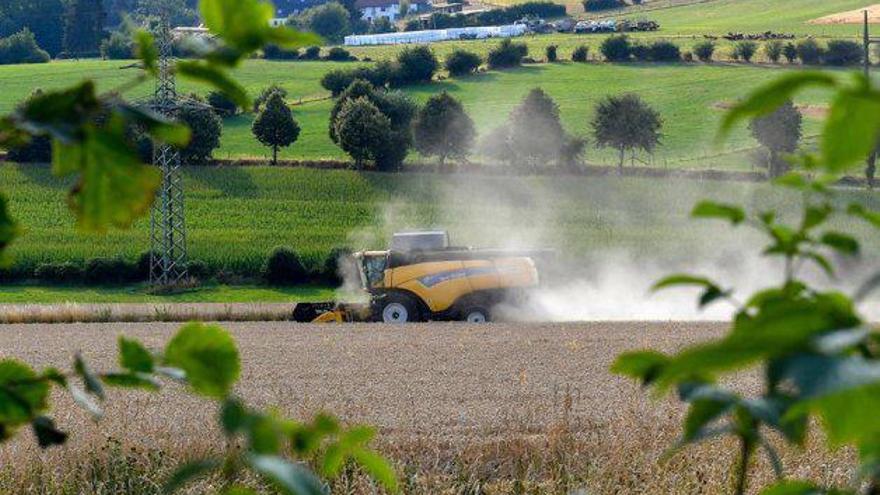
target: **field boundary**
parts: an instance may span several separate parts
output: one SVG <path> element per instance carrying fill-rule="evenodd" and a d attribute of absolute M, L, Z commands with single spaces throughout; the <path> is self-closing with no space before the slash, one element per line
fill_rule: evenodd
<path fill-rule="evenodd" d="M 92 303 L 84 304 L 74 303 L 52 304 L 0 304 L 0 324 L 60 324 L 83 323 L 128 323 L 201 321 L 206 322 L 252 322 L 291 321 L 295 302 L 288 303 Z"/>

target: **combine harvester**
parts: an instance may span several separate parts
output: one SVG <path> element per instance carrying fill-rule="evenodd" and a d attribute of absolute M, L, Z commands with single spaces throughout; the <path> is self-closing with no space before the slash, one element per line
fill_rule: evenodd
<path fill-rule="evenodd" d="M 492 249 L 478 249 L 450 246 L 447 232 L 442 231 L 395 233 L 390 250 L 357 252 L 352 256 L 359 275 L 361 287 L 369 298 L 367 303 L 345 303 L 329 302 L 296 304 L 293 319 L 300 322 L 339 322 L 372 321 L 391 323 L 401 323 L 434 320 L 479 323 L 491 321 L 494 307 L 501 303 L 520 304 L 526 301 L 529 290 L 539 287 L 539 278 L 534 257 L 549 254 L 549 251 L 516 251 Z"/>

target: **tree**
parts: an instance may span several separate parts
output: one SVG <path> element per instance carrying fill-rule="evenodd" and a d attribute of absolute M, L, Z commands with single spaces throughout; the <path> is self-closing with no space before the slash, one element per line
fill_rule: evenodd
<path fill-rule="evenodd" d="M 507 37 L 496 47 L 491 50 L 488 54 L 487 61 L 490 68 L 495 69 L 500 69 L 520 66 L 524 57 L 528 55 L 528 46 L 524 43 L 516 43 Z"/>
<path fill-rule="evenodd" d="M 422 155 L 438 157 L 440 164 L 444 164 L 447 157 L 460 158 L 465 158 L 474 144 L 475 130 L 473 121 L 467 114 L 459 101 L 444 91 L 442 93 L 432 96 L 419 111 L 416 116 L 413 127 L 415 143 L 415 147 Z"/>
<path fill-rule="evenodd" d="M 300 128 L 280 93 L 274 92 L 266 103 L 264 108 L 257 116 L 252 127 L 253 134 L 262 144 L 272 147 L 273 153 L 272 165 L 277 165 L 278 148 L 290 146 L 298 139 Z"/>
<path fill-rule="evenodd" d="M 376 106 L 365 97 L 360 97 L 355 99 L 345 100 L 334 122 L 334 132 L 341 148 L 353 158 L 357 169 L 363 169 L 366 160 L 376 160 L 377 152 L 376 143 L 387 141 L 391 132 L 391 121 L 380 112 Z"/>
<path fill-rule="evenodd" d="M 709 40 L 704 40 L 694 46 L 694 53 L 700 61 L 705 62 L 711 62 L 712 60 L 715 49 L 715 43 Z"/>
<path fill-rule="evenodd" d="M 631 56 L 631 44 L 628 36 L 624 35 L 614 35 L 606 38 L 602 43 L 600 47 L 601 52 L 607 61 L 614 62 L 619 62 L 628 61 Z"/>
<path fill-rule="evenodd" d="M 398 54 L 396 71 L 392 78 L 392 86 L 401 86 L 411 84 L 426 83 L 431 81 L 435 73 L 439 67 L 439 62 L 431 49 L 427 46 L 422 45 L 414 47 L 406 47 Z"/>
<path fill-rule="evenodd" d="M 622 0 L 586 0 L 582 1 L 585 12 L 595 12 L 626 7 L 628 5 Z"/>
<path fill-rule="evenodd" d="M 823 50 L 819 44 L 814 39 L 809 38 L 799 41 L 796 47 L 797 55 L 798 57 L 804 65 L 814 65 L 819 64 L 823 55 Z"/>
<path fill-rule="evenodd" d="M 594 138 L 597 146 L 602 147 L 611 147 L 618 150 L 619 154 L 618 168 L 622 172 L 624 164 L 626 151 L 640 149 L 650 153 L 660 143 L 662 120 L 658 112 L 651 107 L 637 95 L 633 94 L 607 97 L 598 104 L 595 115 L 591 123 Z"/>
<path fill-rule="evenodd" d="M 189 144 L 180 150 L 181 159 L 182 163 L 190 165 L 207 165 L 212 159 L 213 151 L 219 147 L 222 130 L 222 121 L 212 108 L 200 98 L 194 98 L 194 102 L 183 106 L 178 114 L 178 120 L 187 125 L 191 130 L 192 135 Z"/>
<path fill-rule="evenodd" d="M 65 4 L 63 0 L 0 0 L 0 37 L 7 37 L 20 32 L 25 28 L 32 32 L 37 44 L 48 53 L 50 57 L 56 57 L 63 49 L 63 43 Z"/>
<path fill-rule="evenodd" d="M 571 58 L 572 62 L 586 62 L 588 58 L 589 47 L 585 45 L 580 45 L 573 50 Z"/>
<path fill-rule="evenodd" d="M 458 77 L 471 74 L 477 71 L 483 61 L 478 54 L 468 51 L 460 49 L 456 49 L 446 58 L 444 66 L 451 76 Z"/>
<path fill-rule="evenodd" d="M 104 39 L 101 43 L 100 48 L 101 57 L 105 59 L 115 60 L 130 59 L 134 58 L 134 45 L 131 39 L 131 34 L 120 31 L 114 31 L 109 38 Z"/>
<path fill-rule="evenodd" d="M 533 166 L 543 162 L 558 160 L 566 135 L 560 120 L 558 104 L 539 87 L 531 90 L 520 104 L 513 109 L 508 119 L 511 151 L 522 161 Z"/>
<path fill-rule="evenodd" d="M 778 63 L 783 54 L 784 45 L 782 41 L 778 40 L 771 40 L 766 43 L 764 47 L 767 58 L 773 63 Z"/>
<path fill-rule="evenodd" d="M 299 23 L 309 30 L 332 42 L 339 42 L 352 31 L 350 19 L 350 14 L 339 2 L 331 2 L 310 8 L 301 13 Z"/>
<path fill-rule="evenodd" d="M 797 48 L 793 43 L 789 42 L 785 44 L 782 50 L 782 54 L 786 59 L 789 64 L 794 63 L 798 56 Z"/>
<path fill-rule="evenodd" d="M 372 34 L 378 34 L 396 32 L 397 30 L 396 26 L 386 17 L 383 16 L 376 19 L 370 24 L 369 32 Z"/>
<path fill-rule="evenodd" d="M 51 142 L 49 138 L 45 136 L 33 136 L 24 143 L 9 148 L 7 159 L 12 162 L 25 163 L 49 163 L 52 157 Z M 28 99 L 19 107 L 24 107 L 30 101 L 43 94 L 42 90 L 38 88 L 33 91 Z"/>
<path fill-rule="evenodd" d="M 550 44 L 545 49 L 545 57 L 548 63 L 552 63 L 557 62 L 558 58 L 557 54 L 558 46 Z"/>
<path fill-rule="evenodd" d="M 757 51 L 757 45 L 754 41 L 744 40 L 736 43 L 732 54 L 735 61 L 736 60 L 741 60 L 747 62 L 751 62 L 752 59 Z"/>
<path fill-rule="evenodd" d="M 844 66 L 861 64 L 864 59 L 864 49 L 863 45 L 852 41 L 844 40 L 832 40 L 828 42 L 824 55 L 824 62 L 829 65 L 836 66 Z"/>
<path fill-rule="evenodd" d="M 103 8 L 103 0 L 70 0 L 64 19 L 64 49 L 67 57 L 93 57 L 99 54 L 101 41 L 103 37 L 103 27 L 106 15 Z"/>
<path fill-rule="evenodd" d="M 34 35 L 26 27 L 20 32 L 5 38 L 0 39 L 0 64 L 19 64 L 42 63 L 49 62 L 50 58 L 47 52 L 41 49 L 37 44 Z"/>
<path fill-rule="evenodd" d="M 788 171 L 789 165 L 783 155 L 792 153 L 796 150 L 802 134 L 802 116 L 789 99 L 772 113 L 753 119 L 748 126 L 752 135 L 769 153 L 768 175 L 772 178 L 778 177 Z"/>

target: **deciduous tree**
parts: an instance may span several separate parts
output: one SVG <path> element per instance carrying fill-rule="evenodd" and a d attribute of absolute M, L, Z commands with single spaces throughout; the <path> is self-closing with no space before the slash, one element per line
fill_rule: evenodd
<path fill-rule="evenodd" d="M 591 123 L 594 138 L 597 146 L 617 149 L 619 154 L 618 168 L 621 172 L 624 165 L 625 153 L 630 150 L 641 149 L 649 153 L 660 143 L 662 122 L 660 114 L 635 94 L 623 94 L 625 95 L 607 97 L 598 104 L 595 115 Z"/>
<path fill-rule="evenodd" d="M 422 155 L 438 157 L 441 166 L 448 157 L 459 158 L 465 158 L 472 148 L 475 135 L 474 123 L 464 110 L 460 102 L 445 92 L 431 97 L 419 111 L 415 119 L 414 128 L 415 147 Z"/>
<path fill-rule="evenodd" d="M 272 148 L 273 154 L 272 164 L 277 166 L 277 157 L 279 148 L 289 146 L 297 140 L 300 132 L 300 128 L 280 93 L 276 92 L 271 95 L 264 108 L 257 116 L 252 127 L 253 134 L 263 144 Z"/>

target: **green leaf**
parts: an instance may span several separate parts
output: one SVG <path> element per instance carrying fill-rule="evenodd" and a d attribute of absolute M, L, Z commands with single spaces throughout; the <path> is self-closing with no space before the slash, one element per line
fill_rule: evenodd
<path fill-rule="evenodd" d="M 76 353 L 74 361 L 74 370 L 76 374 L 82 378 L 86 392 L 94 395 L 104 401 L 105 395 L 100 380 L 91 371 L 86 364 L 81 355 L 82 354 Z"/>
<path fill-rule="evenodd" d="M 699 399 L 692 402 L 685 419 L 683 440 L 686 442 L 691 442 L 701 438 L 701 434 L 706 426 L 730 410 L 734 404 L 732 400 L 703 399 Z"/>
<path fill-rule="evenodd" d="M 282 432 L 280 426 L 276 420 L 269 416 L 259 416 L 251 419 L 247 425 L 248 431 L 249 447 L 251 452 L 261 455 L 277 455 L 281 449 L 281 438 Z"/>
<path fill-rule="evenodd" d="M 812 261 L 818 265 L 829 277 L 835 277 L 835 271 L 833 266 L 829 260 L 825 257 L 817 253 L 813 252 L 806 252 L 802 254 L 808 259 Z"/>
<path fill-rule="evenodd" d="M 229 394 L 240 373 L 240 363 L 238 351 L 232 337 L 220 326 L 193 322 L 183 326 L 167 346 L 165 352 L 166 364 L 180 368 L 184 371 L 191 386 L 197 393 L 214 398 L 223 398 Z"/>
<path fill-rule="evenodd" d="M 828 232 L 822 235 L 820 242 L 842 254 L 851 255 L 855 255 L 859 254 L 860 248 L 859 242 L 852 236 L 844 233 L 836 232 Z"/>
<path fill-rule="evenodd" d="M 717 287 L 712 281 L 707 278 L 685 274 L 674 274 L 666 277 L 657 282 L 652 286 L 652 290 L 656 291 L 671 287 L 680 286 L 699 286 L 708 288 L 711 287 Z"/>
<path fill-rule="evenodd" d="M 125 388 L 133 388 L 154 391 L 159 390 L 160 384 L 155 378 L 148 374 L 142 373 L 109 373 L 102 376 L 104 383 L 111 386 Z"/>
<path fill-rule="evenodd" d="M 248 462 L 253 469 L 264 477 L 285 494 L 294 495 L 322 495 L 328 492 L 325 486 L 311 471 L 301 464 L 294 464 L 280 457 L 254 455 L 248 457 Z"/>
<path fill-rule="evenodd" d="M 381 484 L 389 493 L 399 493 L 399 487 L 396 474 L 391 466 L 386 459 L 374 452 L 366 449 L 355 449 L 352 453 L 352 457 L 364 470 L 373 479 Z"/>
<path fill-rule="evenodd" d="M 861 204 L 854 203 L 849 205 L 847 210 L 850 215 L 859 217 L 868 222 L 876 228 L 880 228 L 880 212 L 877 212 L 869 210 Z"/>
<path fill-rule="evenodd" d="M 760 492 L 760 495 L 821 495 L 826 492 L 819 489 L 810 482 L 802 481 L 782 481 L 767 488 Z"/>
<path fill-rule="evenodd" d="M 26 104 L 13 114 L 13 119 L 17 127 L 33 135 L 48 135 L 67 144 L 75 143 L 82 139 L 82 128 L 91 122 L 102 109 L 101 102 L 96 93 L 94 82 L 87 80 L 75 86 L 62 90 L 44 92 L 29 99 Z"/>
<path fill-rule="evenodd" d="M 0 193 L 0 267 L 3 267 L 8 262 L 8 258 L 4 256 L 4 251 L 18 234 L 18 227 L 9 214 L 6 198 Z"/>
<path fill-rule="evenodd" d="M 856 163 L 863 161 L 874 149 L 877 143 L 877 137 L 880 133 L 880 94 L 872 90 L 863 75 L 859 75 L 859 83 L 856 88 L 839 90 L 833 101 L 821 137 L 822 165 L 830 172 L 839 172 Z"/>
<path fill-rule="evenodd" d="M 779 78 L 755 91 L 745 100 L 737 104 L 728 112 L 723 121 L 720 130 L 719 137 L 724 138 L 737 122 L 771 113 L 795 95 L 799 91 L 809 87 L 817 87 L 834 88 L 837 83 L 834 77 L 827 73 L 811 71 L 799 71 Z"/>
<path fill-rule="evenodd" d="M 10 429 L 29 422 L 47 408 L 50 388 L 48 383 L 37 375 L 28 365 L 12 359 L 2 359 L 0 363 L 0 426 Z"/>
<path fill-rule="evenodd" d="M 857 327 L 857 328 L 835 331 L 821 335 L 813 340 L 813 349 L 819 353 L 829 355 L 839 354 L 850 350 L 866 341 L 873 331 L 868 327 Z"/>
<path fill-rule="evenodd" d="M 170 478 L 168 479 L 163 487 L 163 492 L 169 494 L 176 492 L 195 479 L 219 468 L 222 464 L 219 460 L 212 458 L 208 458 L 189 462 L 177 468 Z"/>
<path fill-rule="evenodd" d="M 32 421 L 32 428 L 37 439 L 39 446 L 44 449 L 56 445 L 61 445 L 66 442 L 68 435 L 57 429 L 53 420 L 45 416 L 39 416 Z"/>
<path fill-rule="evenodd" d="M 124 104 L 118 106 L 117 110 L 119 114 L 129 121 L 143 128 L 154 140 L 178 147 L 184 147 L 189 144 L 191 137 L 191 130 L 185 125 L 173 122 L 161 115 L 146 108 Z"/>
<path fill-rule="evenodd" d="M 242 430 L 251 419 L 250 415 L 242 402 L 236 398 L 228 398 L 222 403 L 220 414 L 221 423 L 227 435 L 232 435 Z"/>
<path fill-rule="evenodd" d="M 802 222 L 801 229 L 805 231 L 812 229 L 825 222 L 834 209 L 828 204 L 823 204 L 819 206 L 811 205 L 805 209 L 804 217 Z"/>
<path fill-rule="evenodd" d="M 638 379 L 646 384 L 650 384 L 666 364 L 670 361 L 669 357 L 661 353 L 654 351 L 636 351 L 625 353 L 619 356 L 611 367 L 611 371 L 614 373 Z"/>
<path fill-rule="evenodd" d="M 183 76 L 193 80 L 205 83 L 214 87 L 232 100 L 241 107 L 246 108 L 250 107 L 250 101 L 246 90 L 225 72 L 216 66 L 206 63 L 198 61 L 183 61 L 177 63 L 177 71 Z"/>
<path fill-rule="evenodd" d="M 79 180 L 69 195 L 69 203 L 77 217 L 78 225 L 82 230 L 101 232 L 108 226 L 127 228 L 136 219 L 148 211 L 161 181 L 159 170 L 141 163 L 136 152 L 129 147 L 121 119 L 117 118 L 100 128 L 86 127 L 86 138 L 80 143 L 67 145 L 57 140 L 53 141 L 53 169 L 57 175 L 66 175 L 75 172 L 79 174 Z"/>
<path fill-rule="evenodd" d="M 134 36 L 136 55 L 142 62 L 144 66 L 144 70 L 154 76 L 159 76 L 158 62 L 159 56 L 158 49 L 156 48 L 154 38 L 149 31 L 141 29 L 136 31 Z"/>
<path fill-rule="evenodd" d="M 270 22 L 274 15 L 274 10 L 272 4 L 258 0 L 200 0 L 199 5 L 204 23 L 211 31 L 219 36 L 230 46 L 243 52 L 248 52 L 261 48 L 265 42 L 270 28 Z"/>
<path fill-rule="evenodd" d="M 133 372 L 148 373 L 152 373 L 154 369 L 154 363 L 153 356 L 144 348 L 140 342 L 126 338 L 120 335 L 118 340 L 119 344 L 119 362 L 122 367 Z"/>
<path fill-rule="evenodd" d="M 718 203 L 710 201 L 702 201 L 696 205 L 691 214 L 695 218 L 711 218 L 722 219 L 730 221 L 733 225 L 737 225 L 741 223 L 745 220 L 745 214 L 743 210 L 736 206 Z"/>

